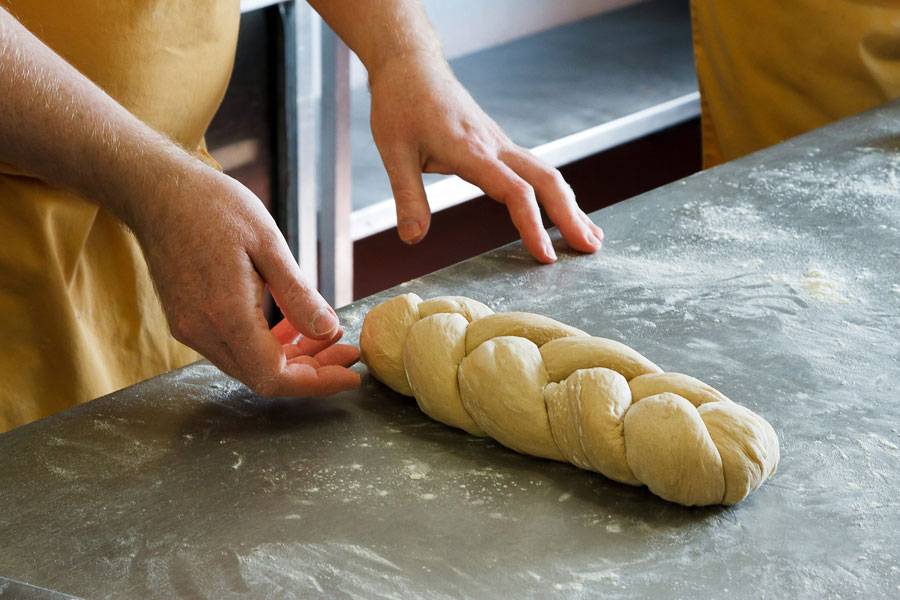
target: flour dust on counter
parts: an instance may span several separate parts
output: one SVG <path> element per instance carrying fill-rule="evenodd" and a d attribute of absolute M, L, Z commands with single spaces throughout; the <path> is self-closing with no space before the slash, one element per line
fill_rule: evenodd
<path fill-rule="evenodd" d="M 149 464 L 164 457 L 167 449 L 160 447 L 152 436 L 134 436 L 134 427 L 146 427 L 152 430 L 152 423 L 148 423 L 146 413 L 138 415 L 101 411 L 91 416 L 90 425 L 93 433 L 87 432 L 75 439 L 70 436 L 50 436 L 40 454 L 41 461 L 46 469 L 75 487 L 79 486 L 80 475 L 88 471 L 85 467 L 98 461 L 111 461 L 117 467 L 108 471 L 109 477 L 125 474 L 137 474 Z M 219 403 L 228 410 L 241 414 L 240 410 L 225 401 L 244 388 L 239 382 L 222 376 L 218 369 L 204 361 L 187 366 L 171 375 L 172 382 L 167 393 L 139 394 L 140 401 L 149 401 L 164 412 L 176 412 L 178 408 L 174 403 L 184 403 L 186 398 L 202 403 L 209 402 Z M 115 441 L 118 452 L 108 453 L 109 441 Z M 187 433 L 182 441 L 189 442 L 193 437 Z M 83 482 L 87 489 L 95 483 Z"/>
<path fill-rule="evenodd" d="M 757 167 L 749 173 L 749 178 L 755 186 L 775 197 L 801 200 L 813 211 L 849 217 L 865 217 L 872 214 L 884 215 L 889 220 L 878 224 L 879 229 L 898 229 L 896 202 L 900 185 L 900 149 L 895 142 L 888 142 L 883 147 L 869 146 L 847 148 L 836 154 L 825 157 L 817 150 L 809 151 L 809 158 L 792 161 L 778 167 Z"/>
<path fill-rule="evenodd" d="M 262 544 L 239 558 L 241 577 L 248 587 L 261 596 L 276 596 L 287 593 L 294 596 L 306 597 L 324 594 L 332 596 L 339 595 L 349 598 L 404 598 L 417 596 L 412 580 L 402 569 L 370 548 L 352 544 L 335 542 L 323 544 L 279 543 Z"/>

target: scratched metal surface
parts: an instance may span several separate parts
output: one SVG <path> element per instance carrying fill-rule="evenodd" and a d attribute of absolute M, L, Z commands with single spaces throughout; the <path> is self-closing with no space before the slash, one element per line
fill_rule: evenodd
<path fill-rule="evenodd" d="M 900 592 L 900 505 L 900 364 L 900 201 L 900 105 L 893 104 L 593 214 L 606 230 L 609 245 L 593 257 L 567 253 L 553 266 L 538 266 L 515 244 L 358 302 L 340 312 L 354 341 L 366 310 L 376 302 L 400 292 L 469 295 L 502 310 L 538 311 L 598 335 L 623 340 L 665 368 L 695 375 L 767 418 L 781 437 L 782 461 L 774 477 L 745 501 L 731 508 L 687 509 L 566 465 L 525 457 L 431 421 L 414 406 L 366 376 L 361 390 L 325 400 L 259 399 L 206 364 L 198 363 L 0 436 L 0 576 L 87 598 L 152 597 L 218 598 L 269 597 L 468 597 L 751 598 L 896 597 Z"/>
<path fill-rule="evenodd" d="M 0 577 L 0 599 L 6 600 L 79 600 L 72 596 L 33 586 L 2 577 Z"/>

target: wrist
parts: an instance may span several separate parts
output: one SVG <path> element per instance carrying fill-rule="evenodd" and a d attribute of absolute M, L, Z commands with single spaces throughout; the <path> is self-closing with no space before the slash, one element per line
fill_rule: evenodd
<path fill-rule="evenodd" d="M 144 228 L 141 224 L 151 221 L 155 222 L 172 218 L 164 213 L 170 212 L 167 200 L 177 196 L 180 188 L 195 180 L 203 171 L 212 169 L 177 146 L 154 132 L 152 139 L 141 136 L 135 137 L 129 147 L 117 148 L 107 162 L 100 161 L 92 177 L 93 189 L 90 196 L 140 237 Z"/>
<path fill-rule="evenodd" d="M 442 54 L 428 51 L 412 51 L 404 53 L 398 53 L 385 58 L 372 67 L 367 69 L 370 88 L 373 92 L 382 85 L 392 87 L 399 85 L 405 85 L 412 81 L 419 80 L 437 81 L 443 79 L 455 79 L 451 68 Z"/>
<path fill-rule="evenodd" d="M 420 0 L 367 0 L 363 2 L 356 0 L 308 0 L 312 6 L 338 35 L 358 56 L 367 70 L 370 80 L 377 80 L 383 72 L 391 69 L 390 65 L 444 62 L 442 48 L 437 35 L 429 20 Z"/>
<path fill-rule="evenodd" d="M 449 65 L 444 57 L 443 52 L 436 37 L 425 40 L 419 44 L 402 43 L 381 49 L 367 56 L 365 60 L 361 59 L 366 68 L 370 84 L 379 81 L 386 73 L 413 73 L 425 70 L 445 69 L 449 71 Z"/>

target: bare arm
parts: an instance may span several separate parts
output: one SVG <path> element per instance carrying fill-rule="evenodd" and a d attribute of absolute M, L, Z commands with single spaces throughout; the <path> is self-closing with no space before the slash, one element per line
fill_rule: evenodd
<path fill-rule="evenodd" d="M 120 199 L 158 179 L 161 170 L 169 170 L 173 164 L 183 168 L 191 163 L 189 156 L 138 120 L 84 76 L 68 64 L 22 26 L 6 11 L 0 7 L 0 141 L 0 159 L 51 183 L 73 190 L 105 207 L 128 224 L 134 221 L 127 204 Z"/>
<path fill-rule="evenodd" d="M 372 97 L 372 132 L 392 185 L 397 208 L 399 237 L 411 244 L 423 239 L 431 218 L 421 177 L 422 172 L 454 173 L 481 188 L 489 196 L 506 205 L 527 249 L 540 261 L 549 262 L 556 258 L 549 237 L 540 222 L 539 202 L 573 248 L 590 253 L 601 247 L 603 233 L 578 207 L 572 191 L 558 171 L 511 142 L 501 129 L 482 111 L 455 78 L 442 54 L 441 46 L 419 0 L 309 0 L 311 4 L 360 58 L 368 70 Z"/>
<path fill-rule="evenodd" d="M 356 350 L 345 346 L 330 347 L 317 362 L 306 355 L 324 350 L 341 335 L 337 319 L 320 294 L 307 285 L 270 215 L 256 197 L 236 181 L 212 169 L 137 119 L 18 23 L 8 12 L 0 8 L 0 159 L 54 185 L 71 189 L 114 214 L 134 232 L 144 251 L 173 333 L 178 339 L 207 356 L 216 365 L 265 395 L 295 395 L 324 394 L 358 385 L 358 376 L 344 367 L 356 361 Z M 290 321 L 270 333 L 260 307 L 266 283 Z M 300 333 L 327 341 L 296 343 Z"/>

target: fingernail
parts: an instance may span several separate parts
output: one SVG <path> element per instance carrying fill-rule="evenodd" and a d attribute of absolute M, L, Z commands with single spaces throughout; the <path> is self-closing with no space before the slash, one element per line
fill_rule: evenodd
<path fill-rule="evenodd" d="M 398 232 L 401 240 L 407 243 L 411 243 L 421 235 L 422 230 L 417 221 L 410 219 L 402 220 L 398 225 Z"/>
<path fill-rule="evenodd" d="M 311 327 L 315 335 L 324 335 L 335 331 L 339 324 L 337 317 L 327 308 L 319 308 L 314 314 L 310 321 Z"/>
<path fill-rule="evenodd" d="M 543 247 L 547 255 L 553 259 L 553 260 L 557 260 L 557 256 L 551 242 L 548 238 L 545 238 L 543 242 Z"/>

